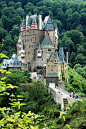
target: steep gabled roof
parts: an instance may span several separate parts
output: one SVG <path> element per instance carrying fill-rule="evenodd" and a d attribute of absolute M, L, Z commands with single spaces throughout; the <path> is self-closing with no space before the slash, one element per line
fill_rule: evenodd
<path fill-rule="evenodd" d="M 44 29 L 47 30 L 54 30 L 54 25 L 53 27 L 52 21 L 50 17 L 51 16 L 46 16 L 43 23 L 42 24 Z"/>
<path fill-rule="evenodd" d="M 57 50 L 56 49 L 55 55 L 55 59 L 59 59 Z"/>
<path fill-rule="evenodd" d="M 50 39 L 48 34 L 47 33 L 41 44 L 41 48 L 54 48 L 54 47 Z"/>
<path fill-rule="evenodd" d="M 37 14 L 35 15 L 29 16 L 27 25 L 36 24 L 37 24 Z"/>
<path fill-rule="evenodd" d="M 21 26 L 25 26 L 24 17 L 21 24 Z"/>
<path fill-rule="evenodd" d="M 19 62 L 16 54 L 13 54 L 11 58 L 12 59 L 4 59 L 2 65 L 0 66 L 4 68 L 11 67 L 21 67 L 20 63 Z"/>
<path fill-rule="evenodd" d="M 65 58 L 64 60 L 65 57 L 63 49 L 63 47 L 60 47 L 59 50 L 59 59 L 61 63 L 65 63 Z"/>

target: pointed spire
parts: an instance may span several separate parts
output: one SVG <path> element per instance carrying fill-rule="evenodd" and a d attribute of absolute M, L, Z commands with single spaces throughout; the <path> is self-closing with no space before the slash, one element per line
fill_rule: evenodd
<path fill-rule="evenodd" d="M 25 26 L 24 19 L 24 17 L 21 24 L 21 26 Z"/>
<path fill-rule="evenodd" d="M 33 18 L 32 25 L 37 25 L 37 16 L 36 14 Z"/>
<path fill-rule="evenodd" d="M 59 59 L 57 50 L 56 49 L 55 55 L 55 59 Z"/>
<path fill-rule="evenodd" d="M 21 24 L 21 31 L 24 31 L 25 29 L 24 18 L 23 19 L 23 20 Z"/>
<path fill-rule="evenodd" d="M 59 64 L 59 59 L 57 49 L 55 53 L 55 58 L 54 62 L 55 64 Z"/>
<path fill-rule="evenodd" d="M 64 61 L 65 55 L 64 54 L 63 47 L 60 47 L 59 50 L 59 59 L 61 63 L 65 63 L 65 59 Z"/>

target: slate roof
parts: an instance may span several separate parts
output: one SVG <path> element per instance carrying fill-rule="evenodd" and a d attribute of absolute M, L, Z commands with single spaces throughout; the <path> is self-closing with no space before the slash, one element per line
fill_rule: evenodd
<path fill-rule="evenodd" d="M 37 24 L 37 14 L 35 15 L 33 15 L 28 18 L 28 22 L 27 25 L 36 24 Z"/>
<path fill-rule="evenodd" d="M 58 77 L 58 73 L 56 72 L 47 72 L 46 77 Z"/>
<path fill-rule="evenodd" d="M 4 59 L 2 64 L 1 67 L 5 68 L 9 67 L 13 67 L 11 68 L 16 67 L 14 68 L 18 67 L 16 68 L 21 67 L 20 63 L 19 62 L 16 54 L 13 54 L 11 58 L 12 59 Z"/>
<path fill-rule="evenodd" d="M 65 63 L 65 57 L 63 49 L 63 47 L 60 47 L 59 50 L 59 59 L 61 63 Z"/>
<path fill-rule="evenodd" d="M 21 24 L 21 26 L 25 26 L 24 17 Z"/>
<path fill-rule="evenodd" d="M 42 48 L 54 48 L 54 47 L 50 39 L 48 34 L 46 34 L 46 35 L 42 42 L 40 46 Z"/>
<path fill-rule="evenodd" d="M 43 23 L 42 24 L 43 28 L 46 30 L 54 30 L 54 25 L 53 27 L 52 21 L 50 17 L 51 16 L 46 16 Z"/>
<path fill-rule="evenodd" d="M 59 59 L 57 50 L 56 49 L 55 55 L 55 59 Z"/>

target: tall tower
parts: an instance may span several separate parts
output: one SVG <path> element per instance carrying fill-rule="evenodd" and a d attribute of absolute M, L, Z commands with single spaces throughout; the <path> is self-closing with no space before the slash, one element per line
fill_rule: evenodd
<path fill-rule="evenodd" d="M 42 17 L 43 16 L 39 15 L 39 20 L 38 18 L 39 22 L 39 30 L 42 30 Z"/>
<path fill-rule="evenodd" d="M 37 30 L 38 29 L 37 26 L 37 16 L 36 14 L 33 18 L 32 25 L 31 26 L 31 30 Z"/>

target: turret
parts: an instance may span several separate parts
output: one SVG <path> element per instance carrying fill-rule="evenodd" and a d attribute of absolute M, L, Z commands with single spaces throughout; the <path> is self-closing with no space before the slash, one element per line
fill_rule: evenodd
<path fill-rule="evenodd" d="M 59 59 L 57 50 L 56 49 L 55 56 L 54 64 L 59 64 Z"/>
<path fill-rule="evenodd" d="M 61 63 L 65 63 L 64 57 L 65 57 L 63 49 L 63 47 L 60 47 L 59 50 L 59 59 Z"/>
<path fill-rule="evenodd" d="M 21 32 L 25 30 L 24 18 L 21 25 Z"/>
<path fill-rule="evenodd" d="M 38 29 L 37 26 L 37 15 L 34 15 L 31 27 L 31 30 L 37 30 Z"/>

